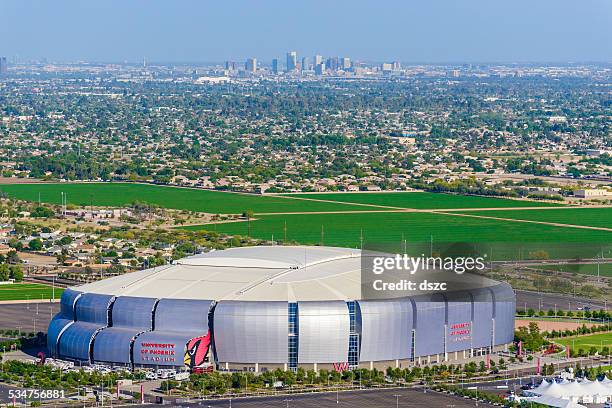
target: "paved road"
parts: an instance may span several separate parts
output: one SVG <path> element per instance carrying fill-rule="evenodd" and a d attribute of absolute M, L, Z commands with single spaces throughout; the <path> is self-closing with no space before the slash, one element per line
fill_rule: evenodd
<path fill-rule="evenodd" d="M 45 303 L 35 303 L 0 304 L 0 329 L 16 329 L 19 325 L 22 331 L 29 332 L 39 331 L 46 332 L 49 323 L 53 315 L 59 312 L 60 303 L 43 302 Z"/>
<path fill-rule="evenodd" d="M 548 293 L 541 293 L 528 291 L 516 290 L 516 305 L 517 309 L 522 309 L 526 306 L 528 308 L 532 308 L 536 310 L 542 310 L 547 311 L 550 309 L 555 309 L 555 304 L 557 309 L 576 311 L 578 307 L 590 306 L 592 310 L 597 310 L 607 308 L 609 311 L 611 305 L 602 301 L 597 301 L 586 298 L 575 297 L 567 295 Z"/>
<path fill-rule="evenodd" d="M 352 391 L 310 394 L 270 397 L 235 399 L 231 400 L 231 406 L 237 408 L 267 408 L 271 407 L 312 408 L 340 407 L 371 408 L 405 407 L 415 408 L 448 407 L 461 408 L 476 407 L 476 401 L 440 393 L 429 390 L 425 393 L 417 389 L 380 389 L 373 390 Z M 230 407 L 229 399 L 206 401 L 191 403 L 174 404 L 171 406 L 210 407 Z M 479 401 L 478 406 L 483 407 L 493 406 Z M 338 403 L 336 399 L 338 394 Z"/>

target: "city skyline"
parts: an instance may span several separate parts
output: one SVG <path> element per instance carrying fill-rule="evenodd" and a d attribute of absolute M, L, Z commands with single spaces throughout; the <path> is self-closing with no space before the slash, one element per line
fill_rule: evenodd
<path fill-rule="evenodd" d="M 144 57 L 153 62 L 220 62 L 230 59 L 241 61 L 254 57 L 267 64 L 275 57 L 282 61 L 287 50 L 296 51 L 298 56 L 347 55 L 353 60 L 381 62 L 398 60 L 404 63 L 499 62 L 612 62 L 612 3 L 600 0 L 591 0 L 578 4 L 565 0 L 559 1 L 545 0 L 533 4 L 523 0 L 513 3 L 513 8 L 478 0 L 474 0 L 458 5 L 448 1 L 408 3 L 389 0 L 380 5 L 365 1 L 324 3 L 316 1 L 288 5 L 276 0 L 257 4 L 241 1 L 231 8 L 216 3 L 182 2 L 179 7 L 159 2 L 78 2 L 66 0 L 50 4 L 34 1 L 6 1 L 1 6 L 4 22 L 0 27 L 0 36 L 12 39 L 1 46 L 0 55 L 24 61 L 44 58 L 53 61 L 139 62 Z"/>

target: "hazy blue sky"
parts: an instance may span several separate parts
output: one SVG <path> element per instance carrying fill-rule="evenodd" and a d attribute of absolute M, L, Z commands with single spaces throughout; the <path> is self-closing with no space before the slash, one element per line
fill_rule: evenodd
<path fill-rule="evenodd" d="M 230 59 L 241 60 L 252 55 L 265 62 L 276 56 L 283 57 L 287 50 L 296 50 L 300 56 L 314 54 L 350 56 L 356 59 L 377 61 L 398 59 L 404 62 L 507 61 L 605 61 L 612 62 L 612 0 L 279 0 L 219 0 L 215 1 L 159 0 L 0 0 L 0 56 L 57 60 L 140 61 L 144 55 L 150 61 L 183 61 L 206 62 Z"/>

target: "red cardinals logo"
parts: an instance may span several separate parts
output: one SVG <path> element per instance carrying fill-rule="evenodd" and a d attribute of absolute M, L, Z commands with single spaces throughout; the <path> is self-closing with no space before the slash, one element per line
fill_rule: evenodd
<path fill-rule="evenodd" d="M 207 333 L 205 336 L 194 338 L 190 340 L 187 344 L 186 351 L 184 357 L 184 362 L 186 366 L 192 369 L 196 367 L 202 366 L 209 361 L 208 360 L 211 338 L 210 333 Z"/>

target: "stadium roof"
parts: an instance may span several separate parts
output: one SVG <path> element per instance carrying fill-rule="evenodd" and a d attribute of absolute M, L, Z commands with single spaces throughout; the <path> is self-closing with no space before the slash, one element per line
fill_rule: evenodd
<path fill-rule="evenodd" d="M 259 246 L 228 249 L 201 254 L 179 260 L 172 264 L 126 274 L 81 286 L 74 289 L 84 292 L 126 296 L 193 299 L 260 301 L 302 301 L 359 299 L 361 291 L 360 287 L 361 251 L 347 248 L 300 246 Z"/>
<path fill-rule="evenodd" d="M 354 249 L 331 247 L 299 246 L 254 246 L 215 251 L 178 260 L 172 264 L 126 274 L 76 287 L 77 291 L 122 296 L 187 299 L 259 301 L 283 301 L 287 302 L 337 300 L 347 301 L 362 299 L 361 285 L 362 251 Z M 466 275 L 456 275 L 457 280 L 453 286 L 458 288 L 465 282 L 470 287 L 492 286 L 500 283 L 481 277 Z M 427 276 L 435 279 L 435 274 Z"/>

